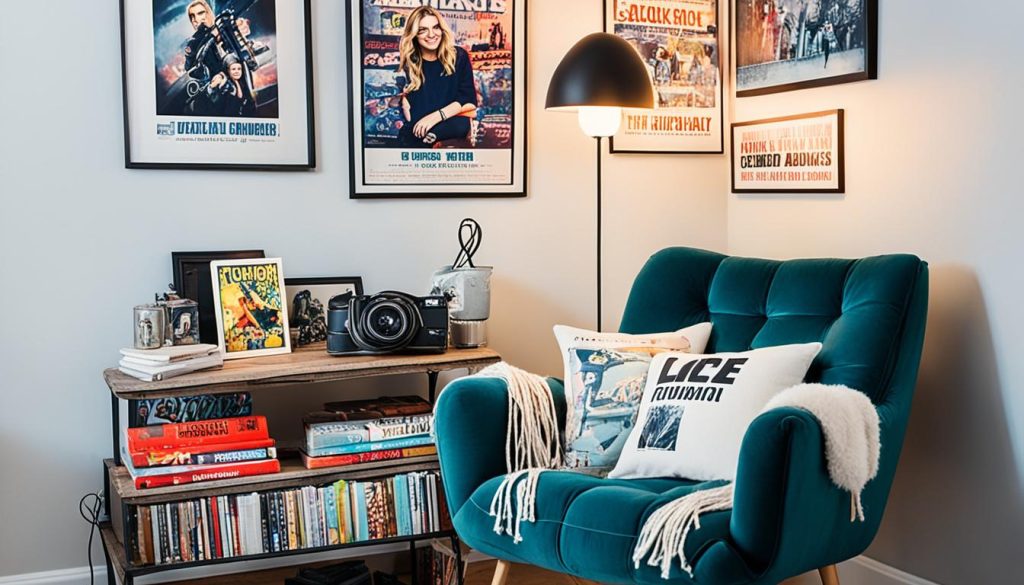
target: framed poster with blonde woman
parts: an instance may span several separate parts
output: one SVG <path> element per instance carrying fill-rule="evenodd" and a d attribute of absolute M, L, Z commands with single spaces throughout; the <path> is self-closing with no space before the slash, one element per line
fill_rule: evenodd
<path fill-rule="evenodd" d="M 444 8 L 434 8 L 433 3 L 405 0 L 354 0 L 348 3 L 348 42 L 351 198 L 472 197 L 525 197 L 526 151 L 525 36 L 526 0 L 480 0 L 440 3 Z"/>

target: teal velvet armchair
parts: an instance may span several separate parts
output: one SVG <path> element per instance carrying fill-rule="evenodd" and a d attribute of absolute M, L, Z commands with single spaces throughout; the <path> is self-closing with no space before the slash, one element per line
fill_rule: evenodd
<path fill-rule="evenodd" d="M 644 333 L 667 331 L 710 320 L 714 326 L 707 352 L 743 351 L 768 346 L 819 341 L 824 345 L 808 374 L 807 381 L 850 386 L 870 396 L 881 418 L 881 459 L 878 476 L 863 491 L 866 522 L 850 523 L 850 495 L 833 485 L 827 472 L 821 427 L 815 418 L 801 409 L 785 408 L 762 413 L 749 427 L 743 441 L 736 480 L 733 509 L 701 516 L 701 528 L 688 536 L 685 549 L 693 568 L 692 578 L 676 566 L 667 582 L 654 567 L 635 568 L 630 557 L 644 520 L 661 505 L 708 485 L 683 479 L 609 480 L 559 470 L 543 475 L 538 488 L 536 523 L 523 523 L 521 544 L 495 532 L 487 509 L 505 471 L 506 383 L 496 378 L 463 378 L 445 388 L 437 404 L 437 439 L 447 499 L 458 534 L 469 546 L 505 561 L 531 564 L 605 583 L 741 585 L 775 583 L 816 568 L 827 585 L 838 584 L 834 564 L 861 554 L 873 540 L 882 518 L 904 437 L 923 344 L 927 302 L 927 265 L 912 255 L 887 255 L 856 260 L 822 259 L 779 261 L 733 257 L 689 248 L 670 248 L 651 257 L 635 281 L 622 319 L 621 332 Z M 560 417 L 564 420 L 565 403 L 560 380 L 549 380 Z"/>

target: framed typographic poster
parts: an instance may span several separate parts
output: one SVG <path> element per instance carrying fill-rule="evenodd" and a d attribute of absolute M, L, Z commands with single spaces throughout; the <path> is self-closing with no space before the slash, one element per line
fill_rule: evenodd
<path fill-rule="evenodd" d="M 739 193 L 845 193 L 844 113 L 843 109 L 732 124 L 732 192 Z"/>
<path fill-rule="evenodd" d="M 315 166 L 310 0 L 121 0 L 125 149 L 127 168 L 307 170 Z"/>
<path fill-rule="evenodd" d="M 656 96 L 656 106 L 654 110 L 625 109 L 621 131 L 611 139 L 611 152 L 662 153 L 723 153 L 723 104 L 722 67 L 719 28 L 719 0 L 605 0 L 605 30 L 621 37 L 635 47 L 649 70 Z"/>
<path fill-rule="evenodd" d="M 526 0 L 482 0 L 435 3 L 404 0 L 353 0 L 348 3 L 348 39 L 351 198 L 416 197 L 504 197 L 525 195 L 526 151 L 526 49 L 525 44 Z"/>
<path fill-rule="evenodd" d="M 877 0 L 737 0 L 734 5 L 736 49 L 736 90 L 739 98 L 877 78 Z"/>

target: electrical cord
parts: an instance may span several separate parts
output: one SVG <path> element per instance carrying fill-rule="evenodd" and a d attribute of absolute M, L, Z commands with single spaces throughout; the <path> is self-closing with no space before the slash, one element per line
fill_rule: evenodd
<path fill-rule="evenodd" d="M 460 223 L 458 235 L 460 246 L 460 250 L 455 260 L 452 264 L 452 269 L 455 270 L 467 265 L 471 268 L 475 268 L 473 261 L 473 257 L 479 248 L 482 240 L 482 229 L 478 222 L 471 218 L 466 218 Z M 468 230 L 468 238 L 466 233 Z"/>
<path fill-rule="evenodd" d="M 79 505 L 79 512 L 83 519 L 91 525 L 89 536 L 87 552 L 90 574 L 90 585 L 94 585 L 94 567 L 92 557 L 92 544 L 96 529 L 99 527 L 100 512 L 103 504 L 103 495 L 98 492 L 87 494 L 81 498 Z M 91 506 L 86 503 L 89 498 L 94 498 L 95 500 Z"/>

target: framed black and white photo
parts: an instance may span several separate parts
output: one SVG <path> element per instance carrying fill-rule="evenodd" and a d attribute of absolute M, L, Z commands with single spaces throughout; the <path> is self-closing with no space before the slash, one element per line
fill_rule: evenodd
<path fill-rule="evenodd" d="M 304 170 L 315 167 L 311 24 L 309 0 L 121 0 L 122 52 L 125 147 L 126 168 Z"/>
<path fill-rule="evenodd" d="M 747 97 L 877 78 L 877 0 L 736 0 L 734 4 L 736 83 L 737 97 Z"/>
<path fill-rule="evenodd" d="M 719 20 L 720 0 L 604 0 L 605 14 L 605 30 L 623 38 L 637 50 L 647 67 L 653 82 L 656 101 L 655 109 L 628 109 L 623 112 L 623 122 L 619 133 L 611 139 L 611 153 L 722 154 L 724 137 L 722 63 Z"/>
<path fill-rule="evenodd" d="M 173 283 L 175 290 L 180 297 L 198 302 L 200 343 L 217 345 L 217 319 L 210 268 L 211 261 L 264 258 L 264 250 L 238 250 L 240 251 L 184 252 L 172 252 L 172 265 Z"/>
<path fill-rule="evenodd" d="M 401 0 L 353 0 L 347 3 L 350 146 L 351 198 L 474 197 L 518 197 L 526 195 L 526 0 L 482 0 L 471 2 L 447 2 L 437 9 L 430 3 Z"/>
<path fill-rule="evenodd" d="M 296 337 L 296 347 L 326 341 L 327 337 L 327 328 L 326 317 L 330 299 L 335 296 L 347 293 L 359 296 L 363 294 L 363 286 L 361 277 L 321 277 L 317 278 L 285 278 L 285 284 L 287 308 L 292 335 Z"/>
<path fill-rule="evenodd" d="M 833 110 L 732 124 L 732 192 L 737 193 L 845 193 L 844 109 Z"/>

